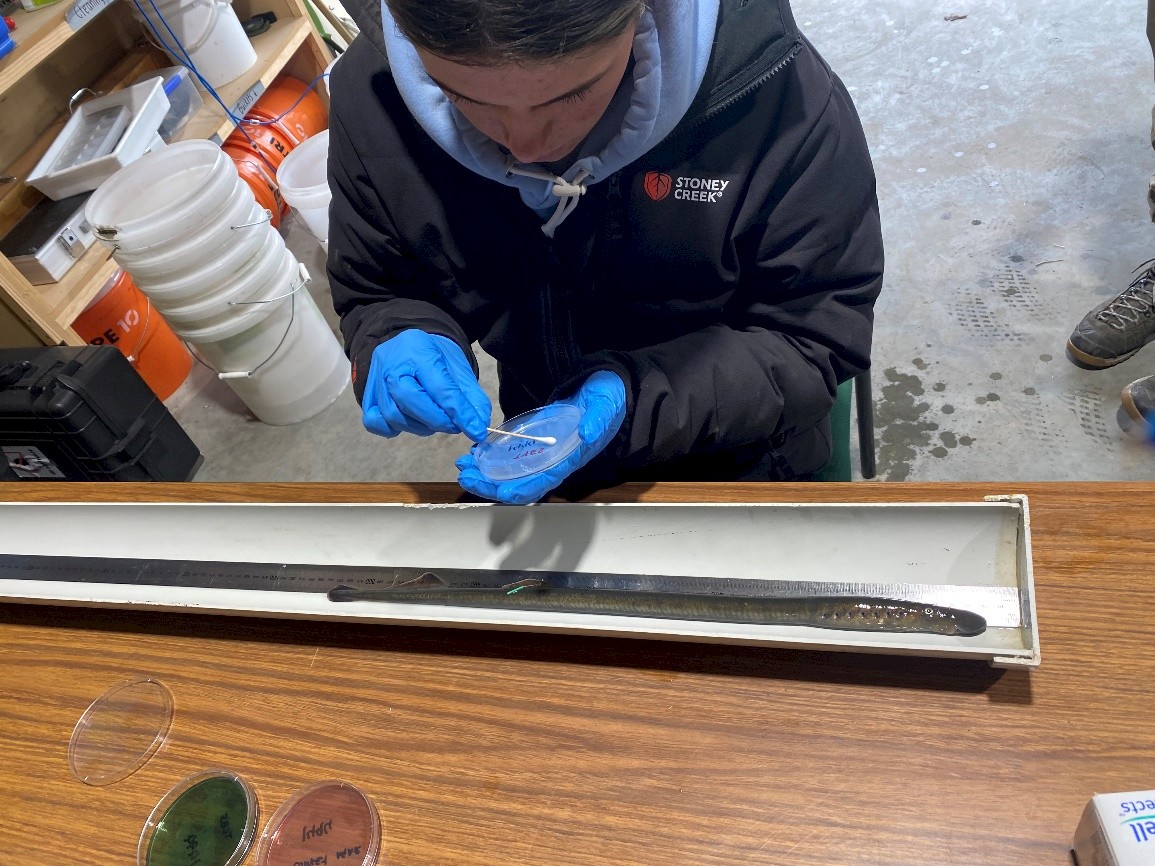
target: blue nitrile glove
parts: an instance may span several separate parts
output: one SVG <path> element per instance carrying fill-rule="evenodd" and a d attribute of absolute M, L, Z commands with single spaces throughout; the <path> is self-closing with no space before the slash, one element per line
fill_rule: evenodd
<path fill-rule="evenodd" d="M 363 424 L 371 433 L 391 438 L 405 431 L 424 437 L 437 432 L 454 434 L 464 433 L 475 441 L 485 440 L 492 410 L 491 402 L 480 386 L 467 358 L 456 342 L 440 335 L 432 335 L 417 329 L 407 329 L 374 348 L 362 402 Z"/>
<path fill-rule="evenodd" d="M 574 395 L 556 402 L 575 406 L 582 412 L 578 430 L 581 444 L 564 460 L 551 468 L 520 478 L 496 483 L 482 474 L 472 451 L 459 458 L 455 464 L 460 471 L 458 482 L 467 491 L 481 497 L 510 504 L 523 505 L 538 501 L 605 448 L 617 433 L 625 417 L 626 405 L 626 386 L 617 374 L 609 371 L 598 371 L 591 375 Z"/>

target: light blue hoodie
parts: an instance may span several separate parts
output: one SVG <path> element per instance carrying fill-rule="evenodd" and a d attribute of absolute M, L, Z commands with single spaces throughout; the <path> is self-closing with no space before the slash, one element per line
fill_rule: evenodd
<path fill-rule="evenodd" d="M 500 147 L 471 124 L 426 73 L 415 49 L 400 33 L 384 2 L 382 6 L 383 31 L 391 70 L 400 93 L 411 113 L 430 137 L 461 164 L 480 175 L 518 189 L 524 202 L 546 220 L 542 230 L 549 236 L 576 205 L 587 185 L 605 179 L 658 145 L 683 118 L 702 82 L 710 55 L 717 22 L 720 0 L 652 0 L 639 21 L 633 44 L 632 82 L 624 82 L 606 112 L 582 145 L 581 156 L 559 177 L 537 167 L 519 165 Z"/>

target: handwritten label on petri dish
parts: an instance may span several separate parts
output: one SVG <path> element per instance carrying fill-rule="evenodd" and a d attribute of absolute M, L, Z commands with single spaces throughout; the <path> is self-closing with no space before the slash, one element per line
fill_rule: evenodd
<path fill-rule="evenodd" d="M 380 834 L 380 826 L 375 807 L 361 791 L 346 782 L 333 781 L 320 783 L 302 790 L 287 801 L 271 818 L 259 845 L 257 863 L 261 866 L 326 866 L 337 863 L 355 864 L 365 866 L 375 863 Z"/>
<path fill-rule="evenodd" d="M 143 862 L 147 866 L 231 866 L 240 862 L 247 850 L 255 828 L 256 804 L 251 792 L 239 778 L 228 774 L 203 774 L 186 780 L 186 784 L 173 789 L 150 818 L 142 838 Z"/>

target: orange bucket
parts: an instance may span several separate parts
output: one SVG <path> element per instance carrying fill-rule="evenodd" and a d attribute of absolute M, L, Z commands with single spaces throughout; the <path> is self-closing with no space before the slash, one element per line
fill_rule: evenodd
<path fill-rule="evenodd" d="M 127 357 L 144 380 L 161 400 L 167 399 L 188 378 L 194 360 L 188 349 L 134 283 L 127 271 L 120 270 L 108 281 L 97 296 L 73 323 L 74 330 L 87 342 L 94 345 L 114 345 Z"/>
<path fill-rule="evenodd" d="M 281 219 L 289 212 L 289 206 L 284 200 L 275 179 L 262 161 L 249 150 L 232 145 L 226 144 L 221 147 L 232 158 L 240 176 L 251 188 L 259 205 L 269 210 L 273 214 L 271 223 L 274 228 L 279 227 Z"/>
<path fill-rule="evenodd" d="M 280 129 L 274 126 L 246 126 L 244 131 L 236 129 L 226 138 L 223 147 L 233 153 L 240 151 L 254 155 L 256 159 L 269 168 L 274 174 L 286 155 L 295 147 L 296 143 Z M 247 138 L 245 132 L 249 133 Z"/>
<path fill-rule="evenodd" d="M 275 121 L 292 140 L 294 145 L 328 128 L 327 110 L 321 97 L 303 81 L 288 75 L 281 75 L 276 78 L 254 104 L 247 117 L 263 121 Z"/>

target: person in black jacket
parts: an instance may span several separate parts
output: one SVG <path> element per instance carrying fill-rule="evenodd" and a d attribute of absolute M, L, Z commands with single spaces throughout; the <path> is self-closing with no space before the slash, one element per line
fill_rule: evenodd
<path fill-rule="evenodd" d="M 334 68 L 331 88 L 329 276 L 366 428 L 381 435 L 463 433 L 480 443 L 493 411 L 476 378 L 475 340 L 498 361 L 500 406 L 506 417 L 558 402 L 580 411 L 580 444 L 561 464 L 516 480 L 494 481 L 480 471 L 473 450 L 457 461 L 461 486 L 482 497 L 512 503 L 531 503 L 554 491 L 571 497 L 626 480 L 804 479 L 830 458 L 828 414 L 838 385 L 869 366 L 874 304 L 882 283 L 883 253 L 873 169 L 859 119 L 843 85 L 799 31 L 784 0 L 396 0 L 385 0 L 380 44 L 359 37 Z"/>

